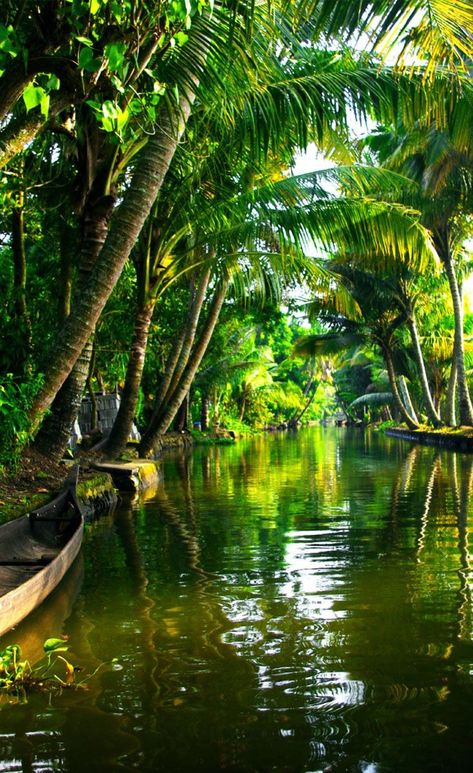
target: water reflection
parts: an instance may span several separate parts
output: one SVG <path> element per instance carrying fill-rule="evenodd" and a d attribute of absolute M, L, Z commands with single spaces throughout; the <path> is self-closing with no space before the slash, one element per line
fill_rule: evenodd
<path fill-rule="evenodd" d="M 110 521 L 99 524 L 86 538 L 84 586 L 64 627 L 74 643 L 74 655 L 88 666 L 118 655 L 124 668 L 101 674 L 86 696 L 65 695 L 52 707 L 13 707 L 2 711 L 6 760 L 10 769 L 90 769 L 284 771 L 469 771 L 472 738 L 469 718 L 473 674 L 471 552 L 473 459 L 357 432 L 320 430 L 258 439 L 232 447 L 207 448 L 163 462 L 164 479 L 153 498 L 121 508 Z M 78 742 L 76 729 L 105 734 L 104 751 Z"/>

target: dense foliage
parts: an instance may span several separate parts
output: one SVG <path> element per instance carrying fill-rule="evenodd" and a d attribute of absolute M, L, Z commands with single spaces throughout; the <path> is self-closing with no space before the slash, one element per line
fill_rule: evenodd
<path fill-rule="evenodd" d="M 352 419 L 396 418 L 416 427 L 420 422 L 473 424 L 468 367 L 468 318 L 464 319 L 462 287 L 468 273 L 472 177 L 471 124 L 472 88 L 465 63 L 471 55 L 472 10 L 470 2 L 445 3 L 441 0 L 364 0 L 355 4 L 340 0 L 276 0 L 267 3 L 190 0 L 158 1 L 6 0 L 0 15 L 0 290 L 3 307 L 0 388 L 1 464 L 10 464 L 30 442 L 42 453 L 57 460 L 63 455 L 84 394 L 120 389 L 122 402 L 115 425 L 102 450 L 108 457 L 121 454 L 136 416 L 142 433 L 140 453 L 151 454 L 162 432 L 195 424 L 233 428 L 291 425 L 341 412 Z M 298 155 L 309 147 L 331 158 L 330 169 L 303 175 L 290 174 Z"/>

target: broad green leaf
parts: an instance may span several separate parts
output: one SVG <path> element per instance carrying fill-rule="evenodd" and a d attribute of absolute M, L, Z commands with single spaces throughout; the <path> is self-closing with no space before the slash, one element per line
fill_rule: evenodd
<path fill-rule="evenodd" d="M 89 72 L 93 72 L 97 71 L 100 67 L 101 63 L 99 59 L 94 57 L 92 49 L 87 47 L 83 47 L 80 52 L 78 64 L 80 69 L 83 69 Z"/>
<path fill-rule="evenodd" d="M 124 59 L 126 48 L 125 44 L 121 43 L 113 43 L 105 46 L 104 53 L 108 60 L 108 66 L 110 70 L 117 70 L 122 64 Z"/>
<path fill-rule="evenodd" d="M 46 640 L 43 645 L 43 648 L 46 653 L 59 652 L 63 652 L 68 650 L 68 646 L 63 639 L 53 637 Z"/>
<path fill-rule="evenodd" d="M 50 99 L 50 95 L 49 94 L 45 92 L 41 98 L 40 107 L 42 115 L 47 118 L 47 117 L 49 113 Z"/>
<path fill-rule="evenodd" d="M 23 93 L 23 100 L 25 104 L 27 112 L 36 107 L 41 105 L 46 93 L 42 87 L 30 84 Z"/>
<path fill-rule="evenodd" d="M 113 119 L 117 119 L 117 106 L 110 100 L 106 100 L 102 105 L 102 112 L 105 118 Z"/>

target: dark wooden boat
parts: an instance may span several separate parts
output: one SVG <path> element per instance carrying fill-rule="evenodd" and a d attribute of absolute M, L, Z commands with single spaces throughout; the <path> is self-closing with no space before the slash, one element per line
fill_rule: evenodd
<path fill-rule="evenodd" d="M 59 583 L 75 559 L 81 547 L 84 525 L 82 512 L 76 496 L 76 487 L 78 468 L 75 468 L 67 480 L 64 490 L 50 503 L 0 527 L 0 635 L 9 630 L 37 608 Z"/>

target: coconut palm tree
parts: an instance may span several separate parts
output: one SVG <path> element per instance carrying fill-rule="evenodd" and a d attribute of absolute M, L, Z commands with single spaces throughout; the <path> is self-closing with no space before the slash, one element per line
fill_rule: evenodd
<path fill-rule="evenodd" d="M 452 368 L 455 375 L 459 397 L 459 416 L 461 424 L 473 425 L 473 407 L 469 391 L 465 363 L 462 291 L 462 262 L 465 258 L 465 240 L 471 233 L 469 218 L 473 210 L 473 149 L 469 129 L 473 112 L 472 92 L 467 88 L 463 98 L 452 107 L 447 126 L 440 130 L 434 123 L 427 127 L 419 126 L 411 131 L 400 125 L 393 129 L 380 131 L 367 141 L 386 167 L 399 170 L 416 182 L 417 187 L 402 198 L 421 211 L 423 223 L 429 228 L 449 285 L 455 320 L 455 330 Z"/>
<path fill-rule="evenodd" d="M 310 104 L 314 116 L 319 115 L 319 129 L 323 128 L 330 103 L 334 113 L 353 100 L 361 111 L 364 103 L 383 102 L 383 89 L 379 87 L 380 80 L 366 72 L 361 81 L 356 73 L 345 73 L 345 79 L 331 77 L 329 91 L 324 88 L 323 73 L 318 74 L 319 85 L 296 78 L 292 82 L 280 77 L 287 60 L 287 51 L 300 43 L 294 32 L 297 26 L 291 10 L 303 15 L 312 12 L 309 29 L 332 31 L 336 26 L 348 32 L 369 26 L 377 7 L 386 16 L 379 28 L 386 30 L 388 20 L 404 24 L 406 11 L 419 5 L 405 1 L 388 10 L 385 2 L 362 3 L 365 14 L 346 14 L 346 3 L 331 3 L 261 4 L 239 4 L 240 17 L 217 4 L 211 15 L 204 12 L 192 25 L 188 40 L 176 57 L 170 57 L 170 74 L 173 66 L 180 86 L 177 113 L 170 114 L 168 102 L 158 109 L 155 130 L 136 162 L 133 175 L 125 192 L 114 222 L 80 302 L 70 316 L 52 354 L 45 382 L 32 407 L 32 420 L 37 423 L 76 361 L 88 339 L 151 209 L 165 177 L 202 84 L 218 95 L 223 73 L 227 76 L 230 68 L 251 93 L 247 99 L 250 124 L 268 138 L 282 131 L 288 113 L 299 118 L 298 125 L 303 145 L 307 135 L 307 109 Z M 450 24 L 449 48 L 454 47 L 456 40 L 467 39 L 458 25 Z M 337 100 L 324 99 L 324 95 L 332 92 L 336 83 L 340 96 Z M 378 99 L 373 99 L 373 88 L 378 92 Z M 282 58 L 280 41 L 285 43 Z M 228 93 L 227 82 L 221 94 Z M 431 3 L 426 3 L 423 10 L 430 9 Z"/>

